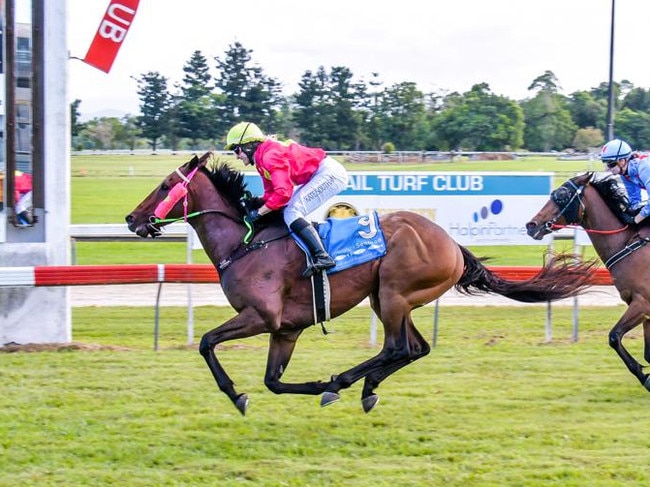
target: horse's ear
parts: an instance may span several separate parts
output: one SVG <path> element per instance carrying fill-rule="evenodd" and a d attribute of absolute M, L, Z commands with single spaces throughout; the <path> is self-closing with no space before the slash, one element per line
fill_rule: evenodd
<path fill-rule="evenodd" d="M 191 169 L 192 169 L 198 165 L 199 164 L 199 160 L 197 156 L 195 154 L 189 162 L 188 162 L 190 170 Z"/>
<path fill-rule="evenodd" d="M 198 158 L 198 162 L 201 166 L 205 166 L 208 161 L 212 156 L 213 155 L 212 152 L 208 151 L 203 154 L 199 160 Z"/>

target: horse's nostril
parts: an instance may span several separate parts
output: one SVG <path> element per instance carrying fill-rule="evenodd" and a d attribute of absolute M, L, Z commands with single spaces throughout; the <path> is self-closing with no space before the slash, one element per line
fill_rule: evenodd
<path fill-rule="evenodd" d="M 131 215 L 127 215 L 125 218 L 125 220 L 127 224 L 131 224 L 134 220 L 134 217 Z"/>
<path fill-rule="evenodd" d="M 535 229 L 537 225 L 535 222 L 531 221 L 532 222 L 528 222 L 525 226 L 528 232 Z"/>

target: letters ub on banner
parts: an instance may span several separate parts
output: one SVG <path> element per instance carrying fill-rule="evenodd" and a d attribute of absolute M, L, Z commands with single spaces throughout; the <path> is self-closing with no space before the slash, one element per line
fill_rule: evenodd
<path fill-rule="evenodd" d="M 111 0 L 94 38 L 84 59 L 85 62 L 107 73 L 109 72 L 116 57 L 120 47 L 134 19 L 139 2 L 139 0 Z"/>
<path fill-rule="evenodd" d="M 322 211 L 312 213 L 309 217 L 314 221 L 320 221 L 328 217 L 328 211 L 338 216 L 344 214 L 346 210 L 360 214 L 375 210 L 381 214 L 401 210 L 414 211 L 434 221 L 442 227 L 459 243 L 466 246 L 489 245 L 540 245 L 540 241 L 535 241 L 526 235 L 525 224 L 546 202 L 553 188 L 553 173 L 482 173 L 470 172 L 446 173 L 418 172 L 414 173 L 394 172 L 350 172 L 347 190 L 328 201 Z M 261 181 L 258 175 L 246 174 L 246 181 L 253 194 L 259 195 L 263 193 Z M 345 210 L 341 213 L 334 210 Z"/>

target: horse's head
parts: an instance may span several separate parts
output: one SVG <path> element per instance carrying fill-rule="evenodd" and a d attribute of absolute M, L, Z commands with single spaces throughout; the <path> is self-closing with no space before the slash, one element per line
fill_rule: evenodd
<path fill-rule="evenodd" d="M 160 185 L 156 188 L 125 218 L 128 225 L 129 230 L 144 238 L 150 236 L 154 238 L 161 234 L 161 227 L 187 215 L 188 196 L 188 188 L 192 179 L 200 168 L 204 167 L 212 154 L 208 152 L 200 157 L 194 156 L 190 161 L 182 165 L 164 179 Z"/>
<path fill-rule="evenodd" d="M 568 225 L 579 225 L 592 234 L 620 233 L 634 223 L 634 211 L 630 210 L 629 200 L 625 191 L 615 177 L 608 174 L 596 173 L 586 173 L 569 180 L 557 189 L 551 193 L 550 199 L 538 213 L 526 224 L 527 234 L 538 241 L 553 231 Z"/>
<path fill-rule="evenodd" d="M 586 186 L 592 179 L 594 173 L 587 173 L 568 180 L 558 188 L 551 193 L 549 200 L 535 216 L 526 224 L 527 234 L 535 240 L 540 240 L 546 235 L 562 227 L 562 225 L 580 225 L 584 216 L 584 212 L 585 208 L 582 197 L 583 192 Z"/>

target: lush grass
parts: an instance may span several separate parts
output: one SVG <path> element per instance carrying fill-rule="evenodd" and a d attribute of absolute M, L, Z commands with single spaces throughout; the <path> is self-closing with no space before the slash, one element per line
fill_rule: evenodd
<path fill-rule="evenodd" d="M 462 159 L 454 162 L 406 163 L 385 163 L 345 162 L 345 167 L 351 171 L 385 170 L 390 171 L 498 171 L 555 172 L 562 177 L 588 170 L 602 170 L 602 164 L 598 161 L 579 160 L 575 161 L 565 161 L 552 157 L 533 156 L 509 161 L 487 161 Z M 191 158 L 191 154 L 183 153 L 182 154 L 146 155 L 74 155 L 71 160 L 72 177 L 145 177 L 149 176 L 162 177 Z M 231 155 L 217 154 L 216 160 L 230 164 L 236 169 L 243 170 L 243 165 Z M 198 156 L 204 151 L 197 151 Z"/>
<path fill-rule="evenodd" d="M 571 309 L 558 307 L 554 313 L 556 342 L 544 344 L 545 307 L 519 308 L 441 307 L 438 346 L 430 355 L 396 373 L 377 389 L 382 401 L 368 416 L 361 411 L 359 383 L 342 393 L 341 402 L 321 410 L 318 397 L 271 394 L 262 382 L 266 357 L 266 337 L 257 337 L 220 347 L 218 354 L 240 391 L 249 393 L 252 405 L 245 419 L 218 389 L 195 347 L 185 348 L 185 311 L 175 307 L 162 309 L 161 352 L 152 352 L 152 310 L 144 308 L 86 308 L 73 310 L 75 341 L 123 348 L 98 350 L 3 354 L 0 363 L 0 486 L 127 486 L 423 486 L 644 486 L 650 483 L 650 472 L 645 468 L 650 440 L 640 418 L 648 404 L 648 393 L 636 382 L 606 343 L 607 332 L 624 308 L 582 308 L 580 342 L 571 344 Z M 369 310 L 361 306 L 328 326 L 334 333 L 324 337 L 317 327 L 305 331 L 284 378 L 289 381 L 324 379 L 376 354 L 368 345 Z M 197 335 L 233 315 L 230 309 L 207 307 L 196 309 Z M 416 319 L 425 335 L 430 335 L 433 308 L 418 309 Z M 640 355 L 641 337 L 633 332 L 629 348 Z"/>

